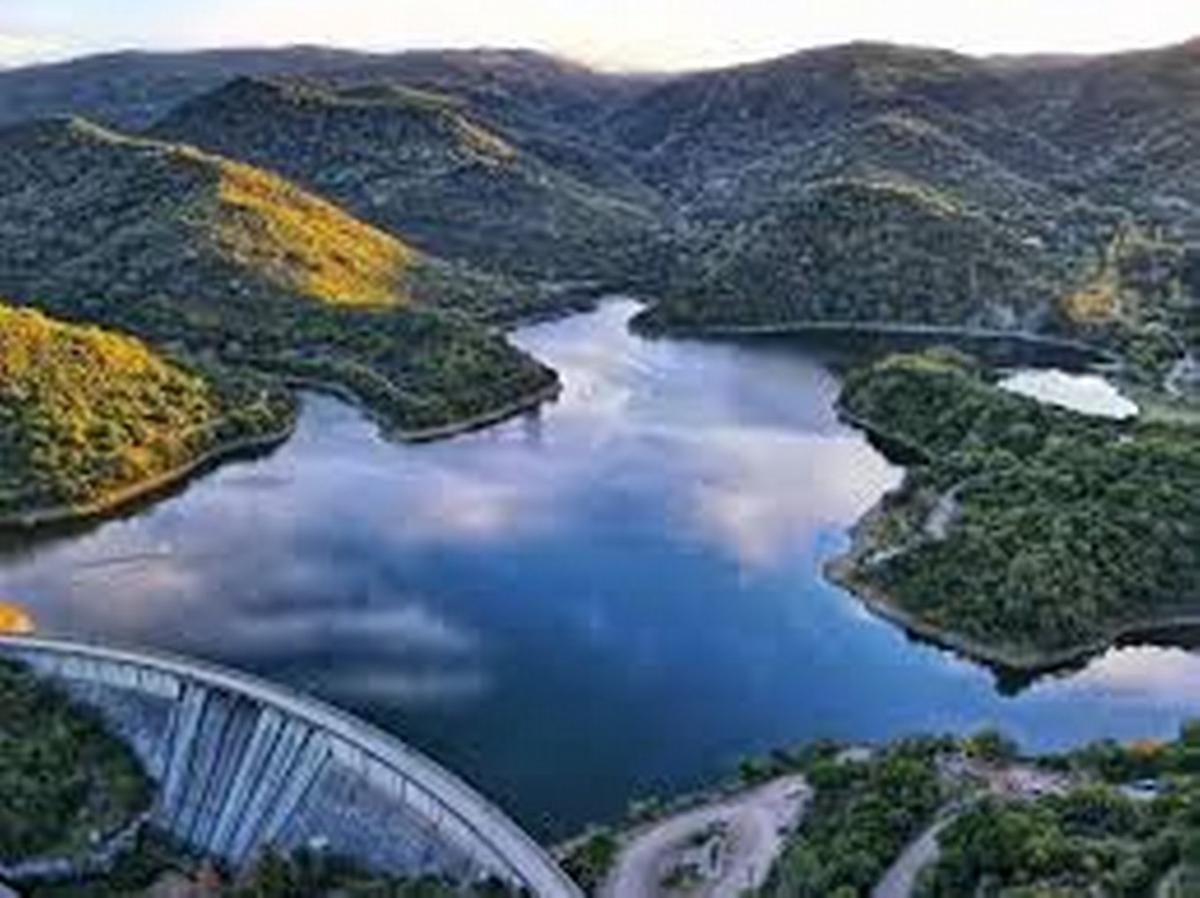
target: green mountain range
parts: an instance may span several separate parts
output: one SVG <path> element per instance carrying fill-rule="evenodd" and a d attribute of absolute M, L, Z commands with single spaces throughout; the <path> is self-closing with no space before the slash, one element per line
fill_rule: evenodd
<path fill-rule="evenodd" d="M 976 58 L 938 50 L 863 43 L 817 49 L 755 64 L 679 75 L 613 75 L 526 50 L 493 50 L 367 54 L 311 47 L 173 54 L 117 54 L 0 73 L 0 182 L 0 294 L 63 318 L 124 330 L 167 350 L 348 391 L 403 434 L 438 434 L 458 423 L 490 420 L 552 393 L 555 375 L 511 347 L 493 328 L 564 310 L 599 292 L 632 292 L 651 301 L 639 324 L 668 331 L 862 322 L 1010 330 L 1083 338 L 1121 351 L 1148 380 L 1162 380 L 1200 339 L 1200 203 L 1195 176 L 1200 135 L 1200 42 L 1101 57 Z"/>
<path fill-rule="evenodd" d="M 491 50 L 365 54 L 310 47 L 183 54 L 120 54 L 0 73 L 0 121 L 61 112 L 81 113 L 173 143 L 187 143 L 279 173 L 433 257 L 533 284 L 507 290 L 525 297 L 511 317 L 568 306 L 580 291 L 631 290 L 659 304 L 642 323 L 661 328 L 796 324 L 810 319 L 923 323 L 1078 335 L 1124 349 L 1158 372 L 1196 340 L 1200 263 L 1195 173 L 1200 123 L 1200 42 L 1159 49 L 1106 56 L 978 58 L 941 50 L 868 43 L 821 48 L 749 65 L 677 75 L 613 75 L 526 50 Z"/>
<path fill-rule="evenodd" d="M 273 174 L 185 146 L 120 135 L 78 119 L 58 119 L 13 126 L 0 134 L 0 291 L 18 303 L 34 305 L 64 318 L 117 327 L 160 345 L 351 391 L 392 428 L 411 435 L 487 415 L 550 389 L 554 376 L 467 315 L 515 314 L 506 282 L 430 257 Z"/>
<path fill-rule="evenodd" d="M 465 99 L 389 83 L 334 90 L 301 83 L 244 78 L 183 105 L 154 128 L 155 135 L 198 145 L 276 171 L 333 199 L 371 224 L 408 237 L 432 253 L 507 273 L 556 281 L 614 280 L 639 269 L 639 257 L 652 247 L 659 226 L 654 214 L 617 192 L 609 192 L 548 164 L 475 115 Z"/>
<path fill-rule="evenodd" d="M 646 178 L 683 208 L 692 230 L 663 305 L 649 316 L 661 326 L 787 322 L 808 318 L 877 319 L 1069 332 L 1123 344 L 1153 324 L 1195 337 L 1195 206 L 1187 184 L 1196 124 L 1200 54 L 1195 44 L 1144 53 L 1098 58 L 987 60 L 938 51 L 873 44 L 856 44 L 811 51 L 760 64 L 686 76 L 653 89 L 609 119 L 614 138 L 640 152 Z M 1072 300 L 1102 289 L 1109 301 L 1084 307 Z M 930 302 L 931 287 L 944 301 Z"/>

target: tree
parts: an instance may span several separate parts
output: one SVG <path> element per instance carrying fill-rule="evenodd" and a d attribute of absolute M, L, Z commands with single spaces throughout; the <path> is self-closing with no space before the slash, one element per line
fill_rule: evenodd
<path fill-rule="evenodd" d="M 989 727 L 979 731 L 964 740 L 964 748 L 969 756 L 992 763 L 1010 761 L 1016 757 L 1019 750 L 1016 742 L 1006 736 L 998 729 Z"/>

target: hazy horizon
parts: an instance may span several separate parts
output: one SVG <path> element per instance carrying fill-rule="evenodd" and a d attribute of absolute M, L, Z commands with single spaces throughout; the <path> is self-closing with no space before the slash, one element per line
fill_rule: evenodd
<path fill-rule="evenodd" d="M 369 52 L 487 47 L 538 50 L 609 70 L 675 71 L 719 66 L 768 58 L 799 50 L 860 40 L 935 47 L 977 55 L 1092 54 L 1175 44 L 1200 36 L 1200 3 L 1176 0 L 1132 4 L 1123 0 L 1062 0 L 1052 5 L 1034 0 L 982 1 L 969 10 L 946 0 L 919 0 L 905 5 L 883 0 L 848 0 L 835 8 L 801 3 L 790 6 L 758 0 L 737 3 L 695 0 L 683 15 L 664 0 L 576 0 L 568 12 L 552 0 L 528 0 L 479 8 L 463 0 L 448 0 L 435 4 L 396 0 L 344 0 L 335 4 L 318 0 L 106 0 L 43 0 L 26 8 L 0 10 L 0 66 L 13 67 L 122 50 L 171 51 L 286 47 L 303 44 Z"/>

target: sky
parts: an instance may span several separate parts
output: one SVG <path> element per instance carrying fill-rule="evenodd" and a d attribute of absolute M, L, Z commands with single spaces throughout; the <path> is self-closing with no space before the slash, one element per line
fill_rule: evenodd
<path fill-rule="evenodd" d="M 108 50 L 132 48 L 164 49 L 314 43 L 378 50 L 424 47 L 523 46 L 568 56 L 603 68 L 673 70 L 714 66 L 773 56 L 806 47 L 866 38 L 944 47 L 973 53 L 1098 52 L 1175 43 L 1200 35 L 1200 0 L 0 0 L 0 65 L 14 65 Z"/>

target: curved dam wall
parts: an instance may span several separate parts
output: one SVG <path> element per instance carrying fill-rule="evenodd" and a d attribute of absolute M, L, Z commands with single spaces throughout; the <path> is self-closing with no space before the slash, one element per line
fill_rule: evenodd
<path fill-rule="evenodd" d="M 259 679 L 214 666 L 166 655 L 39 638 L 0 636 L 0 656 L 21 662 L 65 688 L 75 699 L 95 709 L 116 734 L 127 740 L 159 787 L 150 821 L 190 848 L 239 866 L 268 844 L 282 850 L 317 844 L 383 871 L 408 874 L 443 873 L 466 881 L 495 875 L 540 898 L 580 898 L 581 892 L 544 851 L 508 817 L 455 776 L 395 738 L 335 708 Z"/>

